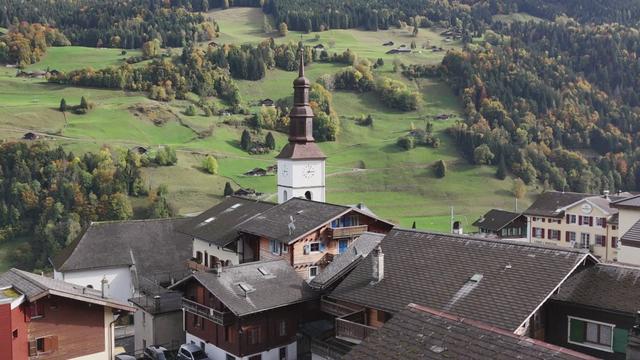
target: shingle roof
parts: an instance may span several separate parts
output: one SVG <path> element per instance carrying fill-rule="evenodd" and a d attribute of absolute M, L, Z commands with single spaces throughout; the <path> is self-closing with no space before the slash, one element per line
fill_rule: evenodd
<path fill-rule="evenodd" d="M 102 296 L 100 291 L 73 284 L 12 268 L 8 271 L 0 275 L 0 288 L 12 287 L 21 293 L 31 302 L 48 295 L 52 295 L 72 298 L 78 300 L 128 311 L 134 311 L 136 310 L 127 304 L 114 299 L 100 297 Z"/>
<path fill-rule="evenodd" d="M 203 285 L 237 316 L 243 316 L 258 312 L 289 305 L 313 299 L 318 296 L 284 259 L 273 261 L 255 262 L 234 266 L 226 267 L 220 275 L 207 272 L 197 272 L 171 287 L 176 287 L 192 278 Z M 245 294 L 239 285 L 241 283 L 248 284 L 253 290 Z"/>
<path fill-rule="evenodd" d="M 394 313 L 399 311 L 412 302 L 485 322 L 514 332 L 586 257 L 597 261 L 583 250 L 528 244 L 408 230 L 394 229 L 382 241 L 380 245 L 384 254 L 384 280 L 371 285 L 372 259 L 367 256 L 337 287 L 330 297 Z M 474 283 L 470 278 L 476 274 L 481 275 L 481 279 Z"/>
<path fill-rule="evenodd" d="M 128 300 L 147 312 L 154 315 L 159 314 L 177 311 L 181 311 L 182 307 L 181 301 L 182 299 L 182 293 L 174 291 L 165 291 L 155 294 L 145 294 Z"/>
<path fill-rule="evenodd" d="M 264 237 L 271 240 L 277 240 L 284 243 L 289 243 L 295 240 L 299 237 L 311 231 L 346 212 L 352 208 L 345 206 L 335 205 L 327 203 L 305 200 L 298 198 L 292 198 L 286 202 L 271 208 L 261 214 L 238 226 L 238 230 L 244 232 Z M 288 225 L 293 217 L 295 229 L 290 235 Z"/>
<path fill-rule="evenodd" d="M 276 158 L 281 159 L 326 159 L 326 155 L 322 152 L 316 143 L 311 142 L 303 144 L 299 143 L 294 143 L 288 142 L 283 148 Z"/>
<path fill-rule="evenodd" d="M 522 215 L 519 213 L 496 209 L 492 209 L 471 225 L 484 229 L 492 231 L 498 231 L 509 224 L 520 216 Z"/>
<path fill-rule="evenodd" d="M 236 240 L 238 236 L 237 227 L 241 224 L 251 219 L 257 215 L 275 206 L 275 204 L 267 202 L 253 200 L 235 196 L 231 196 L 197 216 L 190 219 L 178 227 L 177 231 L 184 233 L 196 238 L 201 239 L 220 246 L 224 246 Z"/>
<path fill-rule="evenodd" d="M 640 220 L 634 224 L 622 235 L 621 239 L 622 245 L 632 246 L 636 247 L 640 247 Z"/>
<path fill-rule="evenodd" d="M 555 217 L 562 216 L 562 212 L 556 212 L 557 209 L 570 205 L 585 198 L 595 196 L 590 194 L 567 192 L 548 191 L 539 195 L 536 200 L 528 209 L 524 211 L 524 215 L 542 216 Z"/>
<path fill-rule="evenodd" d="M 329 287 L 337 280 L 341 277 L 345 275 L 351 270 L 377 246 L 384 237 L 384 234 L 372 233 L 368 232 L 363 234 L 351 243 L 345 252 L 334 257 L 332 262 L 318 275 L 309 283 L 313 288 L 322 289 Z"/>
<path fill-rule="evenodd" d="M 612 205 L 616 207 L 623 207 L 640 208 L 640 195 L 637 195 L 633 196 L 614 201 Z"/>
<path fill-rule="evenodd" d="M 579 271 L 568 279 L 560 288 L 558 293 L 554 295 L 553 299 L 605 309 L 623 312 L 635 315 L 640 309 L 640 268 L 636 268 L 609 264 L 599 264 Z"/>
<path fill-rule="evenodd" d="M 514 334 L 474 321 L 457 317 L 431 309 L 411 304 L 392 318 L 380 329 L 370 335 L 343 358 L 347 360 L 374 359 L 394 359 L 413 360 L 436 359 L 518 359 L 526 360 L 549 359 L 595 359 L 595 358 L 564 348 Z"/>
<path fill-rule="evenodd" d="M 129 266 L 133 264 L 132 253 L 139 276 L 147 277 L 161 282 L 170 280 L 171 276 L 180 278 L 186 269 L 185 261 L 192 257 L 192 237 L 176 232 L 175 228 L 184 223 L 187 219 L 171 219 L 138 220 L 126 221 L 100 222 L 93 223 L 86 229 L 82 235 L 54 259 L 54 265 L 57 271 L 64 272 L 108 267 Z"/>

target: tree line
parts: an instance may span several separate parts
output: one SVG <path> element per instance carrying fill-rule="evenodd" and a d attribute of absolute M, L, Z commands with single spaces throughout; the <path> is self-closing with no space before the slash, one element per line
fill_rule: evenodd
<path fill-rule="evenodd" d="M 39 23 L 32 24 L 25 22 L 21 22 L 10 27 L 5 35 L 0 36 L 0 63 L 4 63 L 15 64 L 22 67 L 38 62 L 46 53 L 48 47 L 55 46 L 68 46 L 70 43 L 63 33 L 49 26 L 38 24 Z"/>

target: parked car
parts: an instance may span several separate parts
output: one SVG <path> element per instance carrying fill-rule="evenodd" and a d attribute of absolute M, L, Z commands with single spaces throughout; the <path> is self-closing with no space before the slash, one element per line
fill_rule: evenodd
<path fill-rule="evenodd" d="M 177 359 L 182 360 L 211 360 L 207 356 L 205 352 L 198 346 L 194 344 L 184 344 L 179 348 Z"/>
<path fill-rule="evenodd" d="M 165 348 L 161 346 L 157 345 L 151 345 L 145 349 L 143 354 L 143 358 L 149 360 L 174 360 L 175 356 L 169 351 Z"/>

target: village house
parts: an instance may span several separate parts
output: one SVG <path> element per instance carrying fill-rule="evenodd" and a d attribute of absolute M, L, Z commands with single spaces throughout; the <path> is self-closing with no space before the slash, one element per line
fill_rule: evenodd
<path fill-rule="evenodd" d="M 602 196 L 579 193 L 548 191 L 538 196 L 537 200 L 523 213 L 528 219 L 528 228 L 527 232 L 529 241 L 534 243 L 587 249 L 595 256 L 603 261 L 617 261 L 619 249 L 618 210 L 612 203 L 630 196 L 627 192 L 611 196 L 606 192 Z"/>
<path fill-rule="evenodd" d="M 30 359 L 47 360 L 63 360 L 75 358 L 90 359 L 113 359 L 114 339 L 114 330 L 113 325 L 116 319 L 129 312 L 134 312 L 135 308 L 123 302 L 105 297 L 102 290 L 97 290 L 76 285 L 15 269 L 11 269 L 0 276 L 0 352 L 1 359 L 24 360 Z"/>
<path fill-rule="evenodd" d="M 636 316 L 640 310 L 640 286 L 636 283 L 640 277 L 640 268 L 635 268 L 610 264 L 598 264 L 578 271 L 565 282 L 551 299 L 546 308 L 546 322 L 545 341 L 592 355 L 601 359 L 628 359 L 627 354 L 628 339 L 632 328 L 636 323 Z"/>
<path fill-rule="evenodd" d="M 124 301 L 137 296 L 143 283 L 140 278 L 145 278 L 153 283 L 166 286 L 184 277 L 188 272 L 186 262 L 192 255 L 192 238 L 174 230 L 187 220 L 175 219 L 161 219 L 97 222 L 91 223 L 77 239 L 53 259 L 54 278 L 90 288 L 99 288 L 103 280 L 107 281 L 107 296 Z"/>
<path fill-rule="evenodd" d="M 478 228 L 482 236 L 494 237 L 501 239 L 527 239 L 527 217 L 519 213 L 496 209 L 492 209 L 472 224 L 474 226 Z"/>
<path fill-rule="evenodd" d="M 571 360 L 595 360 L 596 358 L 571 350 L 515 334 L 478 321 L 449 314 L 445 312 L 414 304 L 409 304 L 380 329 L 372 334 L 345 356 L 343 360 L 373 360 L 396 359 L 413 360 L 436 359 L 514 359 L 529 360 L 548 359 Z"/>
<path fill-rule="evenodd" d="M 640 266 L 640 195 L 629 197 L 613 202 L 612 206 L 619 210 L 619 221 L 620 246 L 618 260 L 620 263 L 629 264 L 636 266 Z"/>
<path fill-rule="evenodd" d="M 235 359 L 264 360 L 273 359 L 284 360 L 297 358 L 297 339 L 296 335 L 299 322 L 304 319 L 305 314 L 312 314 L 313 300 L 319 296 L 295 273 L 288 262 L 283 260 L 256 262 L 222 268 L 215 272 L 198 271 L 171 287 L 183 292 L 184 326 L 186 333 L 186 341 L 202 348 L 210 359 Z"/>
<path fill-rule="evenodd" d="M 576 269 L 593 265 L 598 262 L 596 258 L 581 249 L 550 247 L 463 236 L 439 234 L 409 230 L 393 229 L 380 243 L 335 289 L 321 300 L 321 310 L 334 317 L 334 336 L 344 342 L 359 343 L 369 335 L 377 331 L 384 323 L 411 303 L 418 304 L 477 321 L 520 335 L 543 340 L 545 328 L 544 304 Z M 314 353 L 318 357 L 325 358 L 326 354 Z"/>

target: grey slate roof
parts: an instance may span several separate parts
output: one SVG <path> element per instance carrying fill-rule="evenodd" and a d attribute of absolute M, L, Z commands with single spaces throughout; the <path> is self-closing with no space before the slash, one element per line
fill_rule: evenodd
<path fill-rule="evenodd" d="M 277 240 L 284 243 L 289 243 L 296 240 L 299 237 L 352 209 L 346 206 L 335 205 L 327 203 L 305 200 L 298 198 L 293 198 L 284 203 L 276 206 L 238 226 L 238 230 L 244 232 L 264 237 L 271 240 Z M 291 221 L 289 217 L 293 217 L 294 221 L 295 229 L 290 236 L 288 226 Z"/>
<path fill-rule="evenodd" d="M 559 208 L 567 206 L 585 198 L 591 197 L 596 195 L 589 194 L 568 192 L 548 191 L 539 195 L 533 204 L 528 209 L 524 211 L 524 215 L 555 217 L 563 216 L 563 213 L 556 213 L 555 211 Z"/>
<path fill-rule="evenodd" d="M 235 196 L 231 196 L 197 216 L 188 220 L 176 229 L 180 232 L 209 242 L 220 246 L 224 246 L 236 240 L 238 236 L 237 227 L 241 224 L 251 219 L 257 215 L 275 206 L 275 204 L 267 202 L 253 200 Z"/>
<path fill-rule="evenodd" d="M 381 242 L 385 235 L 376 233 L 366 232 L 352 242 L 344 253 L 334 256 L 333 261 L 319 274 L 309 283 L 313 288 L 320 289 L 324 289 L 330 286 L 341 277 L 345 275 L 351 270 L 363 259 Z"/>
<path fill-rule="evenodd" d="M 636 195 L 634 196 L 633 196 L 614 201 L 612 205 L 616 207 L 625 207 L 636 208 L 640 208 L 640 195 Z"/>
<path fill-rule="evenodd" d="M 147 312 L 154 315 L 177 311 L 181 311 L 182 307 L 181 301 L 182 299 L 182 293 L 175 291 L 170 291 L 166 290 L 156 294 L 144 294 L 135 298 L 129 299 L 129 301 Z M 157 299 L 153 298 L 158 295 Z"/>
<path fill-rule="evenodd" d="M 554 295 L 552 299 L 578 304 L 627 313 L 633 316 L 640 310 L 640 268 L 636 268 L 609 264 L 597 264 L 597 265 L 581 270 L 569 278 L 560 288 L 558 294 Z"/>
<path fill-rule="evenodd" d="M 234 266 L 226 267 L 220 275 L 208 272 L 196 272 L 189 277 L 184 279 L 171 288 L 176 288 L 189 279 L 194 279 L 203 285 L 237 316 L 243 316 L 310 300 L 319 296 L 308 285 L 294 270 L 286 260 L 255 262 Z M 245 295 L 244 291 L 240 288 L 239 283 L 247 283 L 253 290 Z M 268 274 L 264 276 L 259 269 L 265 270 Z"/>
<path fill-rule="evenodd" d="M 492 209 L 471 225 L 492 231 L 498 231 L 508 225 L 513 221 L 518 218 L 522 214 L 513 212 L 497 209 Z"/>
<path fill-rule="evenodd" d="M 595 358 L 567 349 L 510 333 L 478 322 L 460 318 L 444 313 L 412 304 L 397 314 L 380 329 L 369 336 L 345 356 L 343 360 L 386 359 L 420 360 L 427 359 L 519 359 L 523 360 L 556 359 L 570 360 L 579 359 L 595 359 Z"/>
<path fill-rule="evenodd" d="M 371 285 L 372 260 L 369 255 L 331 292 L 330 297 L 394 313 L 401 311 L 408 303 L 415 303 L 484 322 L 514 332 L 534 311 L 538 305 L 545 301 L 562 282 L 564 278 L 586 258 L 597 261 L 585 251 L 580 250 L 453 235 L 394 229 L 382 241 L 380 245 L 384 254 L 384 280 Z M 470 278 L 476 274 L 483 276 L 476 284 Z"/>
<path fill-rule="evenodd" d="M 131 252 L 135 260 L 135 264 L 139 275 L 162 282 L 170 280 L 172 276 L 178 278 L 186 271 L 186 261 L 192 257 L 192 238 L 186 235 L 178 232 L 174 229 L 184 223 L 187 219 L 177 218 L 171 219 L 138 220 L 126 221 L 100 222 L 93 223 L 68 247 L 54 259 L 54 265 L 56 270 L 61 272 L 110 267 L 129 266 L 133 264 Z"/>
<path fill-rule="evenodd" d="M 629 228 L 626 233 L 622 235 L 621 240 L 623 245 L 629 245 L 629 243 L 636 244 L 640 244 L 640 220 L 633 225 Z M 635 247 L 640 247 L 640 245 L 636 245 Z"/>
<path fill-rule="evenodd" d="M 100 291 L 69 283 L 61 280 L 57 280 L 28 272 L 13 268 L 0 275 L 0 288 L 5 288 L 12 287 L 24 295 L 28 301 L 32 302 L 47 295 L 53 295 L 71 298 L 82 301 L 129 311 L 136 310 L 127 304 L 114 299 L 100 297 L 102 296 Z"/>

